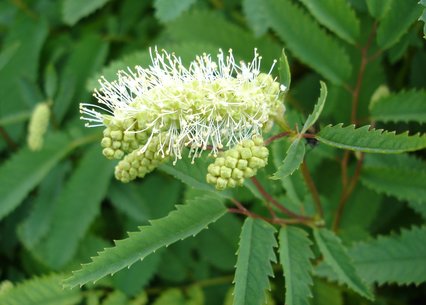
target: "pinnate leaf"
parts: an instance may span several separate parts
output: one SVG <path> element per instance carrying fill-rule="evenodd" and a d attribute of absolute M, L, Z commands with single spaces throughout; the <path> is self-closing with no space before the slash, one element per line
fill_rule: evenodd
<path fill-rule="evenodd" d="M 311 275 L 312 267 L 310 260 L 314 257 L 313 253 L 310 248 L 312 244 L 307 233 L 303 230 L 294 226 L 285 226 L 280 230 L 279 237 L 279 245 L 280 261 L 283 268 L 285 279 L 286 289 L 285 300 L 285 304 L 290 305 L 310 305 L 309 298 L 312 297 L 310 286 L 312 286 L 312 279 Z"/>
<path fill-rule="evenodd" d="M 346 249 L 343 245 L 340 240 L 333 232 L 326 229 L 314 229 L 314 236 L 320 250 L 324 258 L 325 263 L 332 269 L 337 276 L 338 280 L 345 284 L 354 291 L 363 296 L 369 299 L 373 298 L 371 291 L 369 289 L 358 274 L 354 266 L 352 261 L 348 255 Z"/>
<path fill-rule="evenodd" d="M 350 255 L 354 258 L 354 262 L 363 278 L 370 282 L 374 281 L 381 285 L 385 283 L 409 284 L 413 283 L 417 285 L 426 281 L 426 227 L 415 227 L 410 230 L 403 230 L 399 236 L 381 236 L 372 241 L 359 243 L 350 249 Z"/>
<path fill-rule="evenodd" d="M 177 241 L 198 233 L 205 228 L 209 224 L 215 221 L 219 218 L 226 212 L 226 208 L 218 198 L 211 195 L 207 195 L 188 202 L 186 205 L 178 205 L 176 210 L 171 212 L 168 216 L 160 219 L 151 221 L 151 225 L 147 226 L 141 226 L 139 231 L 129 233 L 129 237 L 122 240 L 116 241 L 116 246 L 112 248 L 107 248 L 97 256 L 93 258 L 91 263 L 84 265 L 69 278 L 65 280 L 64 285 L 67 287 L 73 287 L 77 285 L 83 285 L 90 281 L 95 281 L 109 274 L 112 274 L 134 263 L 161 248 L 169 245 Z"/>
<path fill-rule="evenodd" d="M 42 150 L 35 152 L 25 148 L 15 154 L 0 167 L 0 196 L 1 200 L 0 209 L 0 220 L 16 208 L 33 188 L 37 186 L 40 182 L 48 173 L 72 148 L 68 142 L 68 137 L 62 134 L 58 134 L 47 138 L 44 146 Z"/>
<path fill-rule="evenodd" d="M 418 19 L 422 12 L 422 7 L 418 4 L 418 0 L 406 0 L 402 1 L 398 0 L 394 0 L 391 4 L 389 9 L 382 19 L 378 27 L 377 32 L 377 40 L 378 44 L 382 49 L 386 49 L 392 46 L 397 43 L 400 39 L 407 31 L 410 26 Z"/>
<path fill-rule="evenodd" d="M 25 281 L 10 289 L 0 293 L 0 304 L 5 305 L 36 305 L 40 304 L 47 305 L 69 305 L 78 304 L 82 297 L 79 290 L 64 290 L 60 283 L 62 276 L 57 274 L 41 277 L 36 277 L 29 280 Z"/>
<path fill-rule="evenodd" d="M 246 218 L 241 232 L 235 276 L 234 300 L 233 305 L 260 305 L 265 303 L 266 299 L 265 289 L 269 289 L 269 276 L 273 276 L 273 272 L 271 262 L 277 262 L 273 248 L 277 246 L 275 238 L 275 228 L 262 220 L 250 218 Z"/>
<path fill-rule="evenodd" d="M 83 18 L 89 15 L 98 9 L 104 6 L 109 0 L 93 0 L 89 1 L 83 0 L 64 0 L 63 3 L 62 14 L 62 18 L 65 23 L 69 25 L 73 25 Z"/>
<path fill-rule="evenodd" d="M 409 136 L 407 132 L 398 135 L 394 132 L 385 131 L 381 129 L 371 129 L 368 125 L 356 129 L 354 124 L 345 127 L 341 124 L 333 126 L 329 125 L 320 130 L 316 137 L 316 139 L 325 144 L 338 148 L 371 153 L 399 153 L 418 150 L 422 149 L 426 147 L 426 135 L 415 135 Z"/>
<path fill-rule="evenodd" d="M 348 56 L 338 43 L 328 35 L 309 17 L 296 5 L 289 0 L 273 0 L 267 1 L 268 15 L 270 19 L 270 25 L 276 31 L 278 35 L 286 44 L 295 56 L 334 83 L 339 84 L 343 82 L 350 76 L 351 70 L 351 64 Z"/>
<path fill-rule="evenodd" d="M 324 0 L 320 1 L 314 0 L 301 0 L 303 3 L 317 20 L 322 24 L 333 32 L 338 36 L 348 42 L 354 44 L 359 36 L 360 30 L 360 23 L 354 11 L 350 6 L 348 1 L 344 0 Z"/>
<path fill-rule="evenodd" d="M 419 91 L 412 90 L 389 95 L 378 99 L 370 104 L 371 117 L 373 120 L 387 122 L 410 122 L 412 121 L 422 123 L 426 123 L 426 91 L 423 90 Z"/>
<path fill-rule="evenodd" d="M 274 174 L 271 178 L 276 180 L 283 179 L 291 174 L 298 169 L 303 161 L 305 153 L 305 143 L 301 137 L 297 137 L 292 143 L 286 152 L 286 156 L 282 163 Z"/>
<path fill-rule="evenodd" d="M 172 2 L 168 0 L 154 0 L 154 7 L 156 11 L 155 14 L 158 19 L 163 22 L 167 22 L 172 20 L 176 18 L 185 11 L 189 9 L 197 0 L 184 0 L 176 1 Z"/>

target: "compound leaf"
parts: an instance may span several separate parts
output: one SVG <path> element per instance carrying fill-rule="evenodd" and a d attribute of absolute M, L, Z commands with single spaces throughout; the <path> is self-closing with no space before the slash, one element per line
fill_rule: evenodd
<path fill-rule="evenodd" d="M 234 300 L 233 305 L 257 305 L 264 304 L 266 300 L 265 290 L 269 288 L 269 282 L 268 277 L 273 276 L 273 272 L 271 262 L 277 262 L 273 248 L 277 246 L 274 234 L 276 229 L 264 221 L 258 219 L 246 218 L 241 232 L 235 276 Z"/>
<path fill-rule="evenodd" d="M 352 67 L 348 56 L 336 41 L 332 37 L 328 35 L 309 17 L 296 5 L 289 0 L 272 0 L 267 2 L 268 14 L 271 26 L 277 33 L 280 38 L 284 41 L 295 56 L 334 83 L 339 84 L 343 83 L 350 75 Z"/>
<path fill-rule="evenodd" d="M 373 129 L 368 125 L 356 129 L 354 124 L 343 128 L 343 124 L 339 124 L 334 126 L 329 125 L 325 127 L 317 134 L 316 138 L 321 142 L 328 145 L 343 149 L 373 153 L 399 153 L 418 150 L 422 149 L 426 147 L 426 136 L 417 134 L 417 135 L 408 136 L 408 132 L 397 135 L 395 132 L 384 131 L 383 129 Z"/>
<path fill-rule="evenodd" d="M 204 196 L 188 202 L 188 204 L 176 206 L 176 210 L 171 212 L 168 216 L 160 219 L 151 221 L 151 225 L 139 227 L 139 231 L 129 233 L 129 237 L 122 240 L 116 241 L 116 246 L 112 248 L 107 248 L 97 256 L 93 258 L 91 263 L 82 266 L 80 270 L 73 272 L 72 276 L 64 281 L 65 287 L 73 287 L 77 285 L 83 285 L 90 281 L 95 281 L 109 274 L 113 274 L 122 269 L 133 264 L 137 261 L 144 258 L 148 255 L 163 247 L 198 233 L 220 217 L 226 212 L 226 208 L 216 196 L 208 195 L 210 196 Z"/>
<path fill-rule="evenodd" d="M 421 123 L 426 123 L 426 91 L 423 90 L 419 91 L 412 90 L 412 91 L 401 92 L 396 94 L 392 94 L 381 98 L 371 103 L 370 108 L 371 117 L 373 120 L 387 122 L 409 122 L 413 121 Z"/>
<path fill-rule="evenodd" d="M 280 261 L 284 272 L 286 289 L 285 300 L 285 304 L 290 305 L 310 305 L 309 298 L 312 297 L 310 286 L 312 286 L 312 279 L 311 275 L 312 267 L 310 260 L 314 257 L 313 253 L 310 248 L 312 244 L 306 232 L 299 228 L 292 226 L 285 226 L 280 230 L 279 237 L 279 245 Z"/>
<path fill-rule="evenodd" d="M 339 280 L 344 283 L 355 292 L 369 299 L 373 299 L 372 293 L 358 274 L 351 259 L 348 255 L 346 249 L 343 245 L 340 240 L 333 232 L 326 229 L 314 229 L 314 236 L 320 250 L 324 258 L 325 263 L 333 270 Z"/>
<path fill-rule="evenodd" d="M 301 0 L 303 3 L 318 21 L 333 32 L 338 36 L 351 44 L 355 43 L 360 33 L 360 23 L 354 11 L 346 0 L 324 0 L 320 1 L 314 0 Z"/>

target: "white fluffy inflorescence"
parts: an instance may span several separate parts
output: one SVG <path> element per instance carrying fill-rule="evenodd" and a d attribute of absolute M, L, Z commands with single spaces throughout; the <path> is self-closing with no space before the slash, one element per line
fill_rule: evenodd
<path fill-rule="evenodd" d="M 165 133 L 167 137 L 161 137 L 158 154 L 165 156 L 173 156 L 176 160 L 182 158 L 182 149 L 188 146 L 194 159 L 208 148 L 215 156 L 220 149 L 233 147 L 244 139 L 250 139 L 253 135 L 257 135 L 270 126 L 275 116 L 283 114 L 285 108 L 279 98 L 280 92 L 287 89 L 272 78 L 270 74 L 260 73 L 261 58 L 255 49 L 253 62 L 247 63 L 242 62 L 236 63 L 231 50 L 226 55 L 220 50 L 215 61 L 207 54 L 199 55 L 186 69 L 180 58 L 166 52 L 155 49 L 151 54 L 152 63 L 148 68 L 136 67 L 134 71 L 130 69 L 118 72 L 118 80 L 110 82 L 103 78 L 99 80 L 101 88 L 93 93 L 101 105 L 81 104 L 82 119 L 88 121 L 87 126 L 95 126 L 104 125 L 111 130 L 119 128 L 126 135 L 143 133 L 145 138 L 138 149 L 142 153 L 146 150 L 153 138 Z M 122 156 L 120 145 L 116 144 L 114 152 L 109 148 L 107 153 Z"/>

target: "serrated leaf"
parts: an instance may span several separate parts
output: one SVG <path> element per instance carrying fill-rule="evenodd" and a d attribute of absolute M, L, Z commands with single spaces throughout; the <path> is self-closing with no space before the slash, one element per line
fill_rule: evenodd
<path fill-rule="evenodd" d="M 87 16 L 104 6 L 109 0 L 93 0 L 89 1 L 83 0 L 64 0 L 62 10 L 62 19 L 66 24 L 71 26 L 78 22 L 81 19 Z"/>
<path fill-rule="evenodd" d="M 286 90 L 289 90 L 291 83 L 291 73 L 287 57 L 284 49 L 282 49 L 282 53 L 279 62 L 279 69 L 280 83 L 284 85 L 286 88 Z"/>
<path fill-rule="evenodd" d="M 185 0 L 175 1 L 171 2 L 170 0 L 154 0 L 155 15 L 160 21 L 165 22 L 171 21 L 179 16 L 185 11 L 189 9 L 197 0 Z"/>
<path fill-rule="evenodd" d="M 312 276 L 311 278 L 312 266 L 310 261 L 314 256 L 310 248 L 312 244 L 306 232 L 299 228 L 292 226 L 285 226 L 280 230 L 279 237 L 279 244 L 280 262 L 283 268 L 285 279 L 286 292 L 285 295 L 285 305 L 309 305 L 309 300 L 312 296 L 310 288 L 312 285 Z"/>
<path fill-rule="evenodd" d="M 373 120 L 387 122 L 409 122 L 413 121 L 421 123 L 426 123 L 426 91 L 423 90 L 419 91 L 412 90 L 412 91 L 401 92 L 396 94 L 391 94 L 371 103 L 370 107 L 371 117 Z"/>
<path fill-rule="evenodd" d="M 297 137 L 292 143 L 286 153 L 286 156 L 282 163 L 277 170 L 278 171 L 272 175 L 271 179 L 277 180 L 285 178 L 290 175 L 299 168 L 304 159 L 305 151 L 305 143 L 301 137 Z"/>
<path fill-rule="evenodd" d="M 315 18 L 323 25 L 333 32 L 338 36 L 351 44 L 355 44 L 359 36 L 360 30 L 360 23 L 354 11 L 347 0 L 324 0 L 320 1 L 314 0 L 301 0 Z"/>
<path fill-rule="evenodd" d="M 344 283 L 355 292 L 369 299 L 373 299 L 373 295 L 358 274 L 345 248 L 338 237 L 333 232 L 326 229 L 314 229 L 314 236 L 318 246 L 323 256 L 325 262 L 335 273 L 340 281 Z"/>
<path fill-rule="evenodd" d="M 324 107 L 327 96 L 327 87 L 325 83 L 321 81 L 320 80 L 320 85 L 321 87 L 320 92 L 320 96 L 318 99 L 318 101 L 314 107 L 314 108 L 313 112 L 309 115 L 302 129 L 301 134 L 304 134 L 309 128 L 315 124 L 322 112 Z"/>
<path fill-rule="evenodd" d="M 366 0 L 367 7 L 370 14 L 372 16 L 379 20 L 387 13 L 391 6 L 393 0 Z"/>
<path fill-rule="evenodd" d="M 115 247 L 106 249 L 93 258 L 91 263 L 84 265 L 69 278 L 64 281 L 65 287 L 73 287 L 77 285 L 83 285 L 90 281 L 95 281 L 109 274 L 112 274 L 132 264 L 159 249 L 180 240 L 196 234 L 205 229 L 207 225 L 217 220 L 226 212 L 226 208 L 217 197 L 209 196 L 205 196 L 189 202 L 185 205 L 178 205 L 176 210 L 172 212 L 166 217 L 152 221 L 150 226 L 139 227 L 140 231 L 129 233 L 129 237 L 123 240 L 117 241 Z"/>
<path fill-rule="evenodd" d="M 57 163 L 72 149 L 68 143 L 69 139 L 63 133 L 47 138 L 42 150 L 35 152 L 25 148 L 15 154 L 0 167 L 0 196 L 1 200 L 0 209 L 0 220 L 16 208 L 33 188 L 37 186 L 40 182 Z"/>
<path fill-rule="evenodd" d="M 420 134 L 409 136 L 407 132 L 399 134 L 381 129 L 372 129 L 369 125 L 358 128 L 355 128 L 355 125 L 350 125 L 344 128 L 342 124 L 333 126 L 329 125 L 321 129 L 320 132 L 316 135 L 316 139 L 325 144 L 338 148 L 371 153 L 383 153 L 388 154 L 399 153 L 418 150 L 426 148 L 426 136 Z"/>
<path fill-rule="evenodd" d="M 268 31 L 269 23 L 268 16 L 266 11 L 265 2 L 262 0 L 242 0 L 242 8 L 245 16 L 248 22 L 248 24 L 252 29 L 256 36 L 260 36 L 266 33 L 267 29 Z"/>
<path fill-rule="evenodd" d="M 360 179 L 365 186 L 379 193 L 383 193 L 397 198 L 401 200 L 420 202 L 426 203 L 426 163 L 412 156 L 406 155 L 392 155 L 380 156 L 368 155 L 366 157 Z"/>
<path fill-rule="evenodd" d="M 54 209 L 50 231 L 49 233 L 36 249 L 37 255 L 49 266 L 55 269 L 59 269 L 69 262 L 77 250 L 78 244 L 94 219 L 98 215 L 100 205 L 107 191 L 108 185 L 113 173 L 113 163 L 102 157 L 99 146 L 95 145 L 87 151 L 76 169 L 72 174 L 54 205 Z"/>
<path fill-rule="evenodd" d="M 377 32 L 377 40 L 378 44 L 382 49 L 386 49 L 392 46 L 398 42 L 402 36 L 402 35 L 406 33 L 409 27 L 418 19 L 422 12 L 422 7 L 417 4 L 418 0 L 407 0 L 401 1 L 397 0 L 392 2 L 391 7 L 382 19 L 378 27 Z"/>
<path fill-rule="evenodd" d="M 291 0 L 272 0 L 267 2 L 268 11 L 271 27 L 276 31 L 278 35 L 286 44 L 288 49 L 292 51 L 295 57 L 310 66 L 325 77 L 334 83 L 339 84 L 343 83 L 350 76 L 351 70 L 351 64 L 348 56 L 338 43 L 328 35 L 310 18 L 297 6 L 293 4 Z"/>
<path fill-rule="evenodd" d="M 262 220 L 250 218 L 246 218 L 241 232 L 235 276 L 234 299 L 233 305 L 260 305 L 265 303 L 266 299 L 265 290 L 270 288 L 268 276 L 273 276 L 273 272 L 271 262 L 276 262 L 275 254 L 273 250 L 277 245 L 274 235 L 276 231 L 274 227 Z"/>
<path fill-rule="evenodd" d="M 37 305 L 41 304 L 46 305 L 70 305 L 79 304 L 82 297 L 80 290 L 65 290 L 61 287 L 60 282 L 63 276 L 55 274 L 56 275 L 52 275 L 41 277 L 36 277 L 32 279 L 24 281 L 15 287 L 0 293 L 0 304 L 5 305 Z"/>
<path fill-rule="evenodd" d="M 418 285 L 426 281 L 426 227 L 415 228 L 415 227 L 410 230 L 403 230 L 399 236 L 381 236 L 372 241 L 359 243 L 350 249 L 350 253 L 362 277 L 371 282 L 377 282 L 379 285 L 396 283 L 400 285 L 414 284 Z"/>

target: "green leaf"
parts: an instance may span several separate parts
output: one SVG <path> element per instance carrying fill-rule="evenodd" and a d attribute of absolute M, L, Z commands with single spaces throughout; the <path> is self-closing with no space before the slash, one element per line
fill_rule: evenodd
<path fill-rule="evenodd" d="M 69 139 L 64 134 L 59 134 L 47 138 L 44 146 L 42 150 L 34 152 L 24 148 L 15 154 L 0 167 L 0 196 L 1 200 L 0 211 L 0 219 L 4 218 L 18 206 L 32 189 L 37 186 L 54 166 L 72 149 L 68 143 Z"/>
<path fill-rule="evenodd" d="M 0 293 L 0 304 L 5 305 L 37 305 L 41 304 L 46 305 L 70 305 L 79 304 L 82 297 L 79 290 L 64 290 L 60 284 L 62 277 L 63 276 L 56 274 L 42 277 L 36 277 L 25 281 L 10 289 Z"/>
<path fill-rule="evenodd" d="M 54 205 L 54 209 L 50 232 L 41 243 L 38 247 L 37 251 L 43 261 L 52 268 L 59 269 L 69 262 L 77 250 L 78 244 L 85 234 L 93 220 L 99 213 L 99 208 L 107 190 L 113 171 L 113 163 L 105 158 L 101 154 L 101 150 L 98 145 L 95 145 L 87 151 L 81 160 L 76 170 L 74 171 Z"/>
<path fill-rule="evenodd" d="M 423 12 L 422 14 L 419 19 L 419 20 L 424 22 L 423 35 L 424 33 L 423 38 L 425 38 L 426 40 L 426 2 L 423 0 L 422 0 L 418 3 L 421 4 L 424 8 Z"/>
<path fill-rule="evenodd" d="M 279 62 L 279 69 L 280 83 L 284 85 L 286 88 L 286 90 L 289 90 L 291 83 L 291 73 L 289 65 L 286 54 L 284 49 L 282 49 L 282 53 Z"/>
<path fill-rule="evenodd" d="M 287 44 L 287 48 L 291 50 L 295 56 L 303 62 L 310 66 L 325 77 L 334 83 L 340 84 L 347 80 L 351 72 L 351 64 L 348 56 L 338 43 L 328 35 L 309 17 L 297 6 L 293 4 L 290 0 L 272 0 L 267 2 L 268 12 L 271 26 L 277 33 L 280 38 Z"/>
<path fill-rule="evenodd" d="M 385 14 L 380 23 L 377 30 L 377 40 L 378 44 L 382 49 L 386 49 L 392 46 L 398 42 L 402 36 L 402 35 L 406 33 L 409 27 L 418 19 L 422 12 L 422 7 L 417 4 L 418 0 L 406 0 L 402 1 L 398 0 L 393 0 L 390 8 L 386 14 Z"/>
<path fill-rule="evenodd" d="M 311 13 L 319 22 L 344 40 L 354 45 L 360 35 L 360 23 L 354 11 L 347 0 L 324 0 L 320 1 L 314 0 L 301 0 Z"/>
<path fill-rule="evenodd" d="M 115 290 L 106 297 L 102 303 L 102 305 L 127 305 L 128 303 L 128 299 L 127 297 L 124 293 L 119 290 Z"/>
<path fill-rule="evenodd" d="M 315 239 L 327 265 L 331 267 L 336 274 L 339 280 L 344 283 L 355 292 L 369 299 L 373 299 L 372 293 L 359 276 L 352 262 L 347 253 L 346 249 L 342 244 L 340 240 L 333 232 L 326 229 L 314 229 L 314 235 Z"/>
<path fill-rule="evenodd" d="M 364 279 L 369 282 L 376 282 L 380 285 L 397 283 L 399 285 L 403 285 L 414 284 L 418 285 L 426 281 L 426 227 L 415 227 L 410 230 L 403 230 L 399 236 L 381 236 L 374 240 L 366 242 L 358 243 L 350 249 L 350 254 L 357 268 Z"/>
<path fill-rule="evenodd" d="M 183 0 L 171 2 L 168 0 L 154 0 L 155 15 L 160 21 L 165 22 L 171 21 L 179 16 L 185 11 L 189 9 L 197 0 Z"/>
<path fill-rule="evenodd" d="M 269 276 L 273 276 L 273 272 L 271 262 L 277 262 L 273 248 L 277 246 L 274 234 L 276 231 L 274 227 L 262 220 L 250 218 L 246 218 L 241 232 L 235 276 L 234 280 L 235 284 L 234 293 L 234 305 L 260 305 L 265 303 L 266 299 L 265 289 L 269 289 Z"/>
<path fill-rule="evenodd" d="M 248 24 L 251 28 L 256 36 L 260 36 L 266 33 L 268 29 L 269 25 L 268 15 L 266 11 L 265 2 L 262 0 L 242 0 L 242 8 Z"/>
<path fill-rule="evenodd" d="M 426 206 L 426 163 L 412 156 L 406 155 L 392 155 L 380 156 L 368 155 L 366 157 L 362 172 L 360 177 L 363 184 L 367 187 L 379 193 L 383 193 L 397 198 L 401 200 L 423 202 Z"/>
<path fill-rule="evenodd" d="M 71 26 L 78 22 L 81 19 L 87 16 L 104 6 L 109 0 L 93 0 L 89 1 L 81 0 L 64 0 L 62 10 L 62 19 L 66 24 Z"/>
<path fill-rule="evenodd" d="M 283 160 L 276 173 L 270 178 L 276 180 L 283 179 L 290 175 L 299 168 L 304 159 L 305 151 L 305 145 L 304 141 L 301 137 L 297 137 L 292 143 L 287 151 L 285 159 Z"/>
<path fill-rule="evenodd" d="M 280 261 L 284 271 L 286 289 L 285 298 L 285 305 L 309 305 L 309 300 L 312 296 L 310 289 L 312 285 L 312 277 L 311 279 L 312 266 L 310 261 L 314 256 L 310 248 L 312 244 L 307 233 L 303 230 L 294 226 L 285 226 L 280 230 L 279 237 L 279 245 Z"/>
<path fill-rule="evenodd" d="M 9 62 L 15 53 L 19 48 L 20 47 L 20 43 L 18 41 L 7 46 L 4 46 L 2 51 L 0 53 L 0 72 L 4 66 Z"/>
<path fill-rule="evenodd" d="M 411 90 L 413 91 L 404 91 L 396 94 L 392 94 L 378 99 L 370 104 L 370 110 L 372 120 L 387 122 L 409 122 L 413 121 L 421 123 L 426 123 L 426 91 L 423 90 L 419 91 Z"/>
<path fill-rule="evenodd" d="M 426 135 L 415 135 L 409 136 L 407 132 L 398 135 L 394 132 L 385 131 L 382 129 L 373 129 L 368 125 L 356 129 L 354 124 L 343 128 L 343 124 L 333 126 L 329 125 L 320 130 L 320 132 L 316 135 L 316 139 L 325 144 L 338 148 L 371 153 L 384 153 L 386 154 L 399 153 L 424 149 L 426 146 Z"/>
<path fill-rule="evenodd" d="M 64 283 L 66 287 L 73 287 L 77 285 L 83 285 L 90 281 L 95 281 L 109 274 L 112 274 L 144 258 L 148 255 L 162 247 L 167 246 L 177 241 L 198 233 L 205 228 L 209 224 L 217 220 L 226 212 L 226 208 L 217 197 L 209 196 L 205 196 L 189 202 L 185 205 L 179 205 L 176 210 L 170 213 L 167 217 L 152 221 L 150 226 L 146 226 L 140 227 L 140 231 L 130 233 L 127 239 L 116 241 L 116 246 L 112 248 L 107 248 L 96 257 L 93 258 L 91 263 L 84 265 L 69 278 Z"/>
<path fill-rule="evenodd" d="M 341 289 L 334 285 L 324 281 L 318 279 L 314 279 L 314 285 L 312 290 L 313 296 L 311 303 L 313 305 L 344 305 L 343 297 L 343 293 Z"/>
<path fill-rule="evenodd" d="M 320 80 L 320 85 L 321 87 L 320 92 L 320 96 L 317 103 L 316 104 L 313 111 L 308 117 L 302 129 L 301 134 L 304 134 L 310 127 L 314 125 L 320 116 L 323 110 L 327 96 L 327 88 L 325 83 L 321 81 Z"/>
<path fill-rule="evenodd" d="M 44 81 L 43 86 L 44 84 L 44 90 L 45 94 L 49 99 L 53 99 L 55 95 L 57 88 L 58 79 L 57 74 L 55 67 L 51 62 L 50 64 L 48 64 L 44 72 Z"/>
<path fill-rule="evenodd" d="M 367 7 L 370 14 L 372 16 L 379 20 L 387 13 L 390 8 L 392 4 L 393 0 L 366 0 Z"/>

